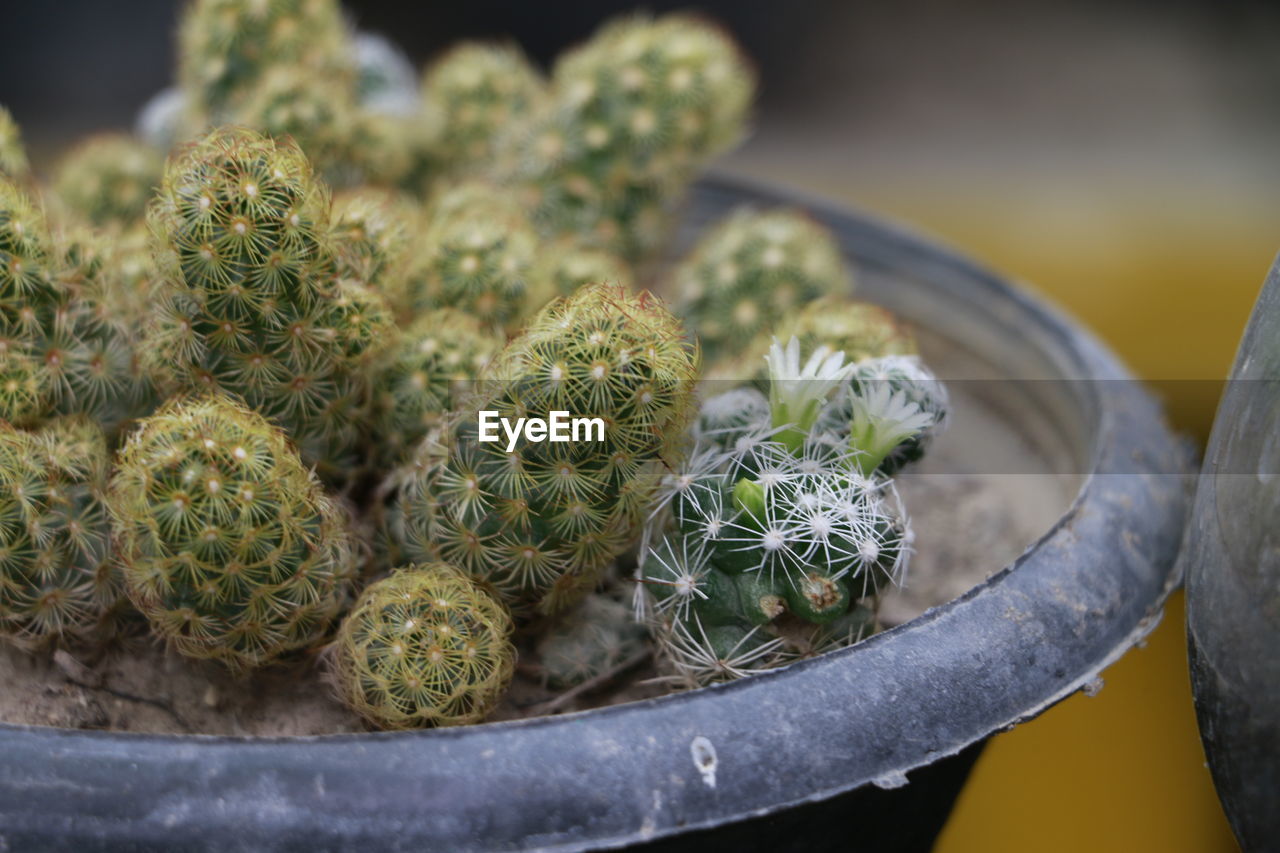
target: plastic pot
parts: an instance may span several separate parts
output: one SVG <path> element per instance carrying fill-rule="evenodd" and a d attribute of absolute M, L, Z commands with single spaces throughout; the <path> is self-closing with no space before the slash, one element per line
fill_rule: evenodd
<path fill-rule="evenodd" d="M 1164 426 L 1157 405 L 1093 337 L 1034 297 L 927 240 L 837 206 L 720 177 L 700 183 L 688 209 L 686 234 L 742 203 L 802 205 L 835 231 L 858 270 L 862 292 L 920 328 L 931 363 L 945 376 L 987 377 L 973 391 L 1039 441 L 1057 447 L 1059 474 L 1074 485 L 1064 513 L 1021 556 L 957 599 L 853 647 L 737 683 L 577 714 L 440 731 L 282 739 L 167 737 L 0 726 L 0 849 L 200 849 L 575 850 L 640 845 L 781 850 L 928 849 L 985 740 L 1097 680 L 1098 673 L 1155 626 L 1173 579 L 1172 568 L 1184 522 L 1185 456 Z"/>
<path fill-rule="evenodd" d="M 1219 796 L 1241 847 L 1249 851 L 1280 850 L 1280 414 L 1280 263 L 1278 259 L 1259 297 L 1218 410 L 1197 491 L 1183 558 L 1186 576 L 1188 648 L 1193 688 L 1202 741 Z"/>

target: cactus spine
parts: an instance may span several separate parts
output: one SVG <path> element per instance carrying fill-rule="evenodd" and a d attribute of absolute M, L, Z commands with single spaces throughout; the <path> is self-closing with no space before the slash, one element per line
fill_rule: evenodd
<path fill-rule="evenodd" d="M 121 584 L 111 565 L 109 521 L 104 501 L 110 457 L 102 431 L 84 418 L 54 420 L 39 432 L 22 432 L 0 422 L 0 638 L 27 649 L 51 643 L 100 639 L 124 600 Z"/>
<path fill-rule="evenodd" d="M 123 574 L 129 597 L 158 635 L 187 657 L 219 660 L 235 671 L 262 666 L 290 651 L 315 647 L 326 637 L 348 594 L 357 569 L 358 552 L 344 511 L 326 496 L 278 429 L 230 398 L 213 396 L 171 403 L 143 421 L 121 451 L 108 496 Z"/>
<path fill-rule="evenodd" d="M 468 576 L 443 562 L 401 569 L 367 588 L 341 626 L 333 651 L 332 674 L 340 698 L 354 711 L 379 728 L 392 729 L 458 725 L 479 722 L 492 711 L 512 678 L 516 653 L 510 639 L 513 626 L 505 607 Z"/>
<path fill-rule="evenodd" d="M 382 299 L 361 285 L 336 278 L 327 191 L 312 177 L 308 161 L 291 142 L 275 142 L 245 128 L 216 130 L 169 161 L 160 192 L 147 212 L 160 281 L 145 350 L 151 367 L 169 388 L 229 391 L 289 430 L 309 464 L 318 464 L 327 476 L 337 476 L 346 465 L 368 419 L 368 368 L 375 344 L 391 324 Z"/>
<path fill-rule="evenodd" d="M 555 298 L 571 295 L 582 286 L 605 283 L 630 288 L 633 282 L 633 274 L 628 264 L 613 253 L 580 245 L 576 240 L 561 240 L 542 245 L 530 276 L 529 288 L 526 298 L 526 315 L 534 315 Z"/>
<path fill-rule="evenodd" d="M 449 419 L 439 436 L 425 440 L 414 461 L 397 475 L 402 484 L 396 528 L 411 559 L 441 558 L 492 584 L 518 618 L 557 611 L 581 598 L 596 583 L 604 566 L 629 544 L 665 465 L 673 464 L 684 426 L 692 415 L 697 356 L 677 320 L 650 294 L 634 295 L 616 286 L 596 285 L 550 305 L 490 364 L 474 397 Z M 478 413 L 489 409 L 512 422 L 526 415 L 545 417 L 555 410 L 604 421 L 603 441 L 539 442 L 521 439 L 509 454 L 504 443 L 478 441 Z"/>
<path fill-rule="evenodd" d="M 25 180 L 29 174 L 29 165 L 19 128 L 6 108 L 0 105 L 0 179 L 7 178 L 11 180 Z"/>
<path fill-rule="evenodd" d="M 538 643 L 537 650 L 540 668 L 548 686 L 557 689 L 570 688 L 607 674 L 644 653 L 646 646 L 645 628 L 631 619 L 630 607 L 613 596 L 602 593 L 593 593 L 549 628 Z"/>

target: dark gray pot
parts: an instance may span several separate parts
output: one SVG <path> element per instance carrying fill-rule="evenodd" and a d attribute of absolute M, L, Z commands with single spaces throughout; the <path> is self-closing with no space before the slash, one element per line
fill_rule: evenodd
<path fill-rule="evenodd" d="M 1081 483 L 1073 504 L 1021 557 L 956 600 L 854 647 L 738 683 L 579 714 L 442 731 L 287 739 L 143 736 L 0 726 L 0 849 L 392 850 L 587 849 L 649 843 L 665 847 L 769 850 L 928 849 L 984 741 L 1084 687 L 1155 625 L 1168 592 L 1184 517 L 1184 456 L 1162 422 L 1157 405 L 1093 337 L 1040 301 L 974 264 L 921 238 L 836 206 L 724 178 L 700 184 L 686 219 L 698 226 L 743 202 L 800 204 L 833 229 L 858 267 L 864 293 L 998 374 L 1033 381 L 992 383 L 988 391 L 1013 419 L 1033 412 L 1062 451 L 1064 473 Z M 710 744 L 716 753 L 715 786 L 695 763 L 693 744 Z"/>
<path fill-rule="evenodd" d="M 1242 848 L 1248 851 L 1280 851 L 1280 262 L 1278 258 L 1259 297 L 1219 407 L 1196 496 L 1183 557 L 1187 588 L 1187 634 L 1193 687 L 1202 740 L 1220 799 Z"/>

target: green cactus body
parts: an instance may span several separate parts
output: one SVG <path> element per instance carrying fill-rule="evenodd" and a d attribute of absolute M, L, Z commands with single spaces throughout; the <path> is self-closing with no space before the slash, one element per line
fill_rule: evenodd
<path fill-rule="evenodd" d="M 55 193 L 62 203 L 77 216 L 96 226 L 122 228 L 142 220 L 148 201 L 159 183 L 163 168 L 163 157 L 151 147 L 129 136 L 121 134 L 103 134 L 88 139 L 74 148 L 59 164 L 54 179 Z"/>
<path fill-rule="evenodd" d="M 441 433 L 422 442 L 414 461 L 395 478 L 403 485 L 392 523 L 411 559 L 437 556 L 492 584 L 519 618 L 555 612 L 581 598 L 596 583 L 605 565 L 631 542 L 665 466 L 673 464 L 686 422 L 693 415 L 697 354 L 677 320 L 651 294 L 634 295 L 616 286 L 596 285 L 550 305 L 492 362 L 473 398 L 449 419 Z M 582 433 L 579 441 L 551 442 L 519 438 L 508 454 L 506 441 L 479 441 L 479 412 L 492 411 L 514 423 L 522 416 L 549 417 L 554 410 L 603 421 L 602 436 Z"/>
<path fill-rule="evenodd" d="M 342 624 L 333 648 L 331 673 L 339 697 L 354 711 L 380 729 L 402 729 L 469 724 L 482 721 L 496 706 L 513 676 L 516 651 L 510 639 L 514 626 L 504 606 L 464 573 L 442 562 L 400 569 L 366 589 Z"/>
<path fill-rule="evenodd" d="M 411 264 L 403 293 L 388 293 L 389 302 L 412 317 L 432 308 L 450 307 L 462 310 L 498 331 L 516 323 L 524 306 L 528 277 L 537 252 L 537 236 L 514 200 L 503 190 L 481 182 L 468 182 L 440 193 L 428 209 L 426 232 Z"/>
<path fill-rule="evenodd" d="M 374 384 L 377 390 L 375 431 L 377 450 L 384 470 L 407 461 L 406 456 L 453 407 L 455 399 L 461 399 L 502 346 L 502 341 L 465 313 L 452 309 L 438 309 L 422 315 L 401 335 L 398 344 L 387 352 L 378 367 Z"/>
<path fill-rule="evenodd" d="M 696 332 L 709 360 L 714 362 L 735 355 L 754 340 L 769 333 L 776 322 L 822 296 L 846 296 L 852 288 L 852 277 L 830 232 L 798 211 L 780 209 L 758 212 L 743 209 L 736 212 L 702 237 L 692 252 L 671 275 L 674 308 Z"/>
<path fill-rule="evenodd" d="M 26 180 L 29 175 L 29 165 L 25 149 L 23 145 L 19 128 L 9 111 L 0 105 L 0 179 L 5 178 L 12 180 Z"/>
<path fill-rule="evenodd" d="M 112 305 L 114 271 L 105 258 L 102 239 L 73 227 L 56 242 L 47 230 L 42 213 L 12 184 L 0 178 L 0 353 L 4 358 L 5 383 L 0 396 L 0 415 L 17 424 L 34 424 L 49 414 L 87 413 L 107 422 L 118 421 L 132 415 L 146 385 L 134 357 L 129 329 Z"/>
<path fill-rule="evenodd" d="M 109 503 L 123 576 L 129 597 L 158 635 L 187 657 L 218 660 L 237 671 L 264 665 L 291 651 L 316 647 L 326 638 L 351 589 L 359 558 L 346 513 L 326 495 L 279 430 L 229 397 L 210 396 L 171 403 L 141 423 L 122 449 L 109 491 Z"/>
<path fill-rule="evenodd" d="M 549 234 L 580 234 L 634 262 L 649 256 L 667 234 L 671 210 L 700 166 L 741 139 L 754 87 L 754 77 L 733 42 L 718 29 L 690 16 L 674 14 L 655 19 L 639 16 L 608 24 L 582 46 L 564 55 L 555 66 L 549 103 L 518 141 L 510 168 L 531 199 L 537 225 Z"/>
<path fill-rule="evenodd" d="M 843 353 L 848 360 L 853 362 L 893 355 L 914 355 L 917 351 L 915 340 L 909 331 L 897 322 L 891 313 L 881 307 L 840 296 L 826 296 L 815 300 L 777 322 L 776 327 L 763 332 L 739 355 L 727 356 L 707 371 L 706 379 L 721 382 L 741 382 L 749 380 L 762 389 L 767 388 L 768 375 L 764 359 L 774 339 L 785 341 L 796 336 L 805 352 L 824 346 Z"/>
<path fill-rule="evenodd" d="M 793 337 L 785 347 L 775 343 L 768 355 L 769 397 L 752 388 L 739 388 L 706 401 L 693 432 L 697 443 L 685 466 L 666 477 L 661 496 L 665 511 L 653 514 L 637 578 L 664 661 L 694 685 L 737 678 L 856 640 L 873 631 L 877 595 L 903 578 L 912 536 L 896 490 L 879 464 L 899 443 L 926 426 L 900 386 L 889 395 L 860 376 L 873 361 L 844 365 L 843 356 L 820 347 L 801 363 L 799 339 Z"/>
<path fill-rule="evenodd" d="M 161 191 L 147 212 L 160 282 L 155 294 L 155 316 L 146 333 L 145 352 L 150 367 L 167 387 L 177 390 L 223 390 L 237 396 L 288 430 L 309 463 L 317 465 L 326 477 L 340 479 L 369 420 L 368 367 L 391 321 L 382 299 L 368 289 L 337 277 L 326 190 L 312 178 L 308 161 L 291 142 L 275 142 L 245 128 L 218 130 L 178 154 L 167 166 Z"/>
<path fill-rule="evenodd" d="M 402 323 L 411 320 L 412 306 L 390 303 L 391 299 L 403 299 L 407 288 L 407 278 L 416 252 L 415 242 L 425 214 L 416 202 L 392 191 L 366 187 L 340 193 L 334 198 L 332 232 L 339 276 L 373 289 L 388 298 L 389 305 Z"/>
<path fill-rule="evenodd" d="M 541 670 L 549 686 L 558 689 L 570 688 L 610 673 L 620 666 L 644 653 L 646 646 L 645 627 L 633 621 L 630 607 L 607 594 L 593 593 L 550 627 L 538 642 L 537 651 Z"/>
<path fill-rule="evenodd" d="M 451 49 L 427 69 L 421 86 L 427 109 L 441 116 L 443 130 L 434 150 L 442 173 L 454 177 L 484 173 L 493 168 L 493 159 L 498 153 L 496 142 L 500 135 L 518 133 L 546 97 L 546 83 L 516 45 L 464 43 Z"/>
<path fill-rule="evenodd" d="M 110 554 L 110 525 L 105 504 L 109 456 L 103 432 L 85 418 L 54 420 L 39 432 L 24 432 L 0 423 L 0 638 L 24 648 L 36 648 L 50 643 L 102 639 L 123 607 L 123 589 L 112 568 Z"/>
<path fill-rule="evenodd" d="M 628 263 L 608 251 L 581 246 L 576 240 L 568 239 L 542 245 L 531 273 L 526 300 L 526 314 L 532 316 L 556 298 L 570 295 L 583 286 L 604 283 L 630 288 L 633 283 L 633 275 Z"/>
<path fill-rule="evenodd" d="M 237 109 L 258 89 L 264 78 L 275 68 L 287 67 L 346 88 L 354 89 L 354 58 L 337 0 L 194 0 L 184 12 L 179 29 L 179 80 L 188 97 L 189 123 L 194 131 L 235 119 Z"/>

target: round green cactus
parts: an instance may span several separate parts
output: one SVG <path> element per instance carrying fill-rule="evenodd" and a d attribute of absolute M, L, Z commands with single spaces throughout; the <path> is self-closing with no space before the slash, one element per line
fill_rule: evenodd
<path fill-rule="evenodd" d="M 337 0 L 194 0 L 183 14 L 179 31 L 179 80 L 187 96 L 190 126 L 197 131 L 235 118 L 235 111 L 257 90 L 264 77 L 275 68 L 288 67 L 354 88 L 354 57 Z"/>
<path fill-rule="evenodd" d="M 26 649 L 55 643 L 101 639 L 121 609 L 124 594 L 118 575 L 112 570 L 109 520 L 105 504 L 109 456 L 103 432 L 85 418 L 55 420 L 39 432 L 22 432 L 0 422 L 0 638 Z"/>
<path fill-rule="evenodd" d="M 630 607 L 609 594 L 593 593 L 557 621 L 543 634 L 537 645 L 539 667 L 548 685 L 557 689 L 570 688 L 607 674 L 644 653 L 646 646 L 646 631 L 644 626 L 634 621 Z"/>
<path fill-rule="evenodd" d="M 415 259 L 415 244 L 424 216 L 418 204 L 409 198 L 388 190 L 365 187 L 339 193 L 334 199 L 332 233 L 339 276 L 374 289 L 388 299 L 389 306 L 403 323 L 411 319 L 412 307 L 390 301 L 405 298 L 410 265 Z"/>
<path fill-rule="evenodd" d="M 492 168 L 499 136 L 518 132 L 521 124 L 527 122 L 546 95 L 546 83 L 517 46 L 464 42 L 452 48 L 429 67 L 424 75 L 422 90 L 427 109 L 441 116 L 442 130 L 434 150 L 440 167 L 446 175 L 455 176 L 486 172 Z"/>
<path fill-rule="evenodd" d="M 393 729 L 459 725 L 480 722 L 495 708 L 513 676 L 516 651 L 511 641 L 513 626 L 505 607 L 468 576 L 445 563 L 432 563 L 400 569 L 366 589 L 342 624 L 333 649 L 332 674 L 339 696 L 350 708 L 378 728 Z"/>
<path fill-rule="evenodd" d="M 29 174 L 29 164 L 18 126 L 7 109 L 0 104 L 0 178 L 7 178 L 13 180 L 25 180 Z"/>
<path fill-rule="evenodd" d="M 631 542 L 664 468 L 674 463 L 687 421 L 693 416 L 697 355 L 679 323 L 655 297 L 597 284 L 549 305 L 491 363 L 472 399 L 419 447 L 414 463 L 397 473 L 401 495 L 392 515 L 392 527 L 411 559 L 441 558 L 492 584 L 518 618 L 557 611 L 580 599 L 597 583 L 602 569 Z M 589 423 L 577 441 L 539 441 L 526 434 L 514 440 L 481 441 L 479 419 L 486 410 L 513 424 L 526 415 L 548 419 L 555 410 L 600 422 L 595 432 Z"/>
<path fill-rule="evenodd" d="M 605 250 L 587 247 L 572 239 L 564 239 L 541 246 L 530 276 L 526 298 L 526 315 L 532 315 L 556 298 L 570 295 L 583 286 L 604 283 L 630 288 L 633 282 L 633 274 L 628 264 L 619 257 Z"/>
<path fill-rule="evenodd" d="M 528 277 L 536 255 L 538 238 L 516 202 L 498 187 L 473 180 L 441 192 L 428 207 L 426 232 L 411 264 L 403 294 L 389 294 L 390 302 L 413 317 L 432 308 L 449 307 L 465 311 L 496 331 L 518 322 L 524 303 Z"/>
<path fill-rule="evenodd" d="M 112 226 L 123 227 L 141 220 L 148 201 L 159 183 L 163 168 L 163 158 L 156 150 L 132 137 L 121 134 L 102 134 L 85 140 L 64 157 L 55 173 L 54 188 L 58 198 L 76 215 L 97 226 Z"/>
<path fill-rule="evenodd" d="M 387 352 L 377 369 L 375 381 L 377 417 L 374 430 L 378 455 L 384 468 L 405 462 L 405 454 L 424 438 L 479 376 L 502 345 L 501 339 L 483 327 L 475 318 L 455 309 L 436 309 L 420 316 L 400 337 L 398 344 Z"/>
<path fill-rule="evenodd" d="M 580 234 L 634 262 L 651 254 L 667 233 L 671 210 L 700 166 L 741 139 L 755 84 L 752 73 L 732 40 L 717 28 L 689 15 L 672 14 L 655 19 L 637 16 L 608 24 L 581 46 L 563 55 L 553 71 L 551 96 L 526 133 L 518 134 L 509 164 L 515 179 L 528 195 L 538 226 L 550 234 Z"/>
<path fill-rule="evenodd" d="M 151 370 L 172 390 L 222 390 L 234 394 L 290 431 L 309 464 L 319 465 L 324 475 L 340 479 L 369 419 L 368 367 L 391 320 L 380 296 L 336 275 L 335 249 L 331 240 L 327 191 L 312 176 L 308 161 L 291 142 L 276 142 L 247 129 L 216 130 L 169 161 L 160 192 L 147 211 L 160 284 L 155 293 L 154 318 L 146 332 L 145 352 Z"/>
<path fill-rule="evenodd" d="M 186 657 L 218 660 L 237 671 L 264 665 L 291 651 L 314 648 L 324 641 L 347 598 L 358 567 L 359 552 L 345 512 L 326 495 L 279 430 L 229 397 L 212 396 L 170 403 L 140 424 L 122 449 L 110 487 L 109 503 L 123 576 L 130 599 L 159 635 Z"/>
<path fill-rule="evenodd" d="M 770 333 L 775 322 L 822 296 L 847 295 L 852 288 L 852 279 L 833 236 L 824 228 L 800 212 L 783 209 L 758 212 L 744 209 L 736 212 L 706 234 L 670 276 L 675 309 L 696 332 L 709 360 L 714 361 L 734 355 L 761 335 Z"/>

